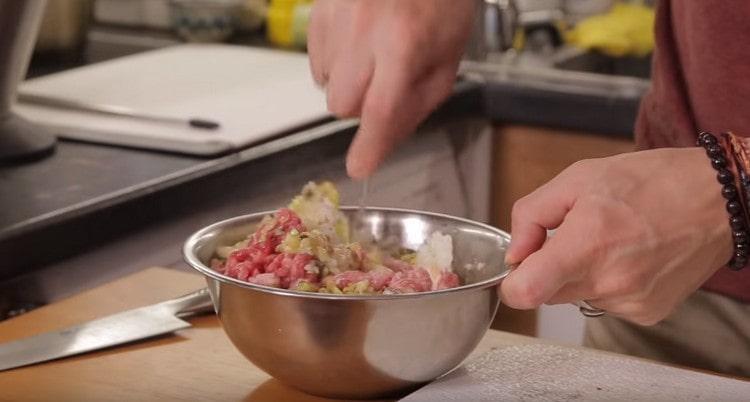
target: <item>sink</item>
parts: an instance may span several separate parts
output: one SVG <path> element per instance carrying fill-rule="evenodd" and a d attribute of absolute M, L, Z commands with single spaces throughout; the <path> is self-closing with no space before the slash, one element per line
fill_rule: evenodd
<path fill-rule="evenodd" d="M 460 72 L 466 79 L 482 83 L 485 114 L 495 121 L 539 125 L 631 137 L 640 100 L 650 86 L 650 80 L 644 77 L 643 66 L 638 64 L 618 63 L 598 59 L 597 55 L 563 47 L 547 54 L 523 53 L 494 54 L 485 61 L 462 61 Z"/>
<path fill-rule="evenodd" d="M 512 50 L 502 53 L 495 53 L 488 55 L 486 60 L 473 62 L 484 64 L 522 68 L 544 68 L 554 70 L 589 73 L 604 76 L 611 76 L 634 77 L 646 80 L 650 78 L 651 62 L 651 56 L 639 57 L 632 56 L 626 57 L 612 57 L 601 53 L 583 50 L 570 46 L 562 46 L 551 50 L 537 51 L 526 50 L 519 52 Z"/>
<path fill-rule="evenodd" d="M 651 67 L 651 56 L 639 57 L 632 56 L 615 58 L 596 52 L 586 51 L 570 47 L 564 47 L 554 53 L 552 60 L 552 67 L 557 69 L 609 75 L 637 77 L 647 79 L 650 77 Z"/>
<path fill-rule="evenodd" d="M 467 60 L 462 62 L 460 70 L 461 74 L 469 79 L 486 83 L 504 83 L 508 85 L 571 95 L 594 95 L 609 99 L 616 98 L 640 98 L 650 85 L 650 81 L 635 74 L 635 71 L 627 70 L 634 74 L 614 74 L 615 70 L 607 70 L 604 61 L 598 63 L 595 54 L 573 52 L 567 53 L 558 52 L 548 56 L 542 56 L 530 54 L 506 55 L 481 62 Z"/>

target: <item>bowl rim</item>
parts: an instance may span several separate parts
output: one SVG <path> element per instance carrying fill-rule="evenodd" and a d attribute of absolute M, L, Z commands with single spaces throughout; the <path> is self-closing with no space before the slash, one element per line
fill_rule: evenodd
<path fill-rule="evenodd" d="M 224 283 L 238 286 L 244 288 L 282 296 L 323 300 L 375 300 L 404 299 L 433 296 L 454 293 L 492 286 L 499 284 L 511 271 L 507 266 L 503 272 L 482 281 L 453 288 L 420 292 L 399 294 L 357 295 L 308 292 L 286 289 L 254 284 L 224 275 L 207 266 L 200 261 L 194 251 L 197 244 L 206 234 L 213 232 L 218 228 L 240 221 L 256 219 L 276 212 L 278 210 L 272 210 L 242 215 L 222 220 L 202 228 L 190 235 L 183 245 L 183 258 L 191 267 L 205 276 Z M 445 218 L 475 226 L 494 233 L 510 243 L 510 236 L 507 232 L 489 225 L 468 219 L 440 213 L 401 208 L 381 207 L 364 207 L 365 211 L 402 213 L 423 215 L 440 218 Z M 357 210 L 361 207 L 351 206 L 341 206 L 340 209 L 346 211 Z"/>

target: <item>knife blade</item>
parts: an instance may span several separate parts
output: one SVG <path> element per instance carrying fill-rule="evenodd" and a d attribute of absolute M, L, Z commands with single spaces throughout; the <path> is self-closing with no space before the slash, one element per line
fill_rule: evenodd
<path fill-rule="evenodd" d="M 203 118 L 185 118 L 150 114 L 132 109 L 124 106 L 87 103 L 75 100 L 21 92 L 17 94 L 17 101 L 21 103 L 36 105 L 52 108 L 67 110 L 72 110 L 135 119 L 148 120 L 166 123 L 185 125 L 189 127 L 207 130 L 215 130 L 220 128 L 221 126 L 218 122 Z"/>
<path fill-rule="evenodd" d="M 180 319 L 214 310 L 208 290 L 205 288 L 181 297 L 149 306 L 137 308 L 62 329 L 33 336 L 0 345 L 0 372 L 11 369 L 80 354 L 169 333 L 190 327 L 190 323 Z"/>

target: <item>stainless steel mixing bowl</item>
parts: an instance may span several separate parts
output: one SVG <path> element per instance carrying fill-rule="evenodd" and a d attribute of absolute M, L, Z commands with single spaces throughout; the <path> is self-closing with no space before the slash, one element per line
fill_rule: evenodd
<path fill-rule="evenodd" d="M 446 215 L 398 209 L 368 208 L 363 214 L 345 206 L 344 212 L 364 225 L 367 234 L 380 242 L 416 249 L 436 230 L 452 236 L 454 249 L 454 269 L 462 279 L 462 287 L 414 294 L 362 296 L 307 293 L 254 285 L 225 276 L 209 268 L 209 262 L 218 246 L 234 244 L 248 235 L 267 212 L 237 217 L 211 225 L 193 234 L 187 241 L 183 250 L 186 261 L 205 276 L 216 311 L 226 333 L 236 347 L 254 364 L 278 380 L 310 394 L 336 398 L 374 398 L 404 393 L 438 377 L 459 365 L 475 347 L 487 330 L 500 304 L 496 286 L 508 272 L 502 261 L 510 238 L 507 233 L 487 225 Z"/>

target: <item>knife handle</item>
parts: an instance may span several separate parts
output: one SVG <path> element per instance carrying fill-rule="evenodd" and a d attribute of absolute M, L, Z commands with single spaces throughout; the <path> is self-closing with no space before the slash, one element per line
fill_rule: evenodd
<path fill-rule="evenodd" d="M 210 312 L 214 312 L 213 304 L 210 295 L 208 288 L 204 288 L 188 294 L 162 303 L 164 305 L 168 307 L 178 317 L 183 318 Z"/>

